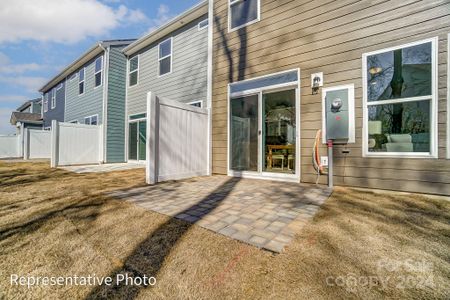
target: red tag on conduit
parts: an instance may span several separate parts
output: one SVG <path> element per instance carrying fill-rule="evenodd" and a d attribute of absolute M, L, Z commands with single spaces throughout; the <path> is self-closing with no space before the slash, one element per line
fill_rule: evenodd
<path fill-rule="evenodd" d="M 336 116 L 336 120 L 339 121 L 341 120 L 341 117 L 340 116 Z"/>

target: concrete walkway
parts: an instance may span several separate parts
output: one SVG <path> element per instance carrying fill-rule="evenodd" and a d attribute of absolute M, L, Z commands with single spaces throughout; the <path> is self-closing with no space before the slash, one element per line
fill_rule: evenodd
<path fill-rule="evenodd" d="M 233 178 L 225 176 L 210 176 L 181 181 L 168 182 L 141 188 L 115 192 L 110 195 L 132 202 L 150 210 L 190 222 L 232 238 L 275 252 L 281 252 L 290 242 L 296 233 L 300 231 L 303 225 L 311 219 L 330 194 L 328 189 L 314 185 L 258 180 Z"/>
<path fill-rule="evenodd" d="M 61 167 L 61 168 L 72 172 L 79 173 L 102 173 L 107 172 L 127 170 L 141 168 L 145 168 L 145 164 L 141 163 L 118 163 L 116 164 L 111 164 L 91 165 L 71 166 Z"/>

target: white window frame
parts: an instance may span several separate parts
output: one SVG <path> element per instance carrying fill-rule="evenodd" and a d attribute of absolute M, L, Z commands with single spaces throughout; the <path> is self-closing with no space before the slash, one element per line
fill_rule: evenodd
<path fill-rule="evenodd" d="M 228 0 L 228 32 L 232 32 L 240 29 L 247 26 L 251 25 L 260 21 L 261 19 L 261 0 L 256 0 L 258 1 L 257 6 L 257 17 L 256 19 L 236 27 L 232 28 L 231 25 L 231 7 L 236 4 L 245 0 Z"/>
<path fill-rule="evenodd" d="M 163 77 L 171 74 L 173 70 L 173 37 L 169 37 L 171 38 L 166 39 L 160 43 L 159 43 L 157 48 L 158 54 L 158 77 Z M 170 70 L 169 72 L 162 75 L 160 73 L 160 61 L 161 61 L 167 58 L 170 57 Z M 170 54 L 163 57 L 160 57 L 160 45 L 168 41 L 169 39 L 170 41 L 170 50 L 171 48 Z"/>
<path fill-rule="evenodd" d="M 186 104 L 191 105 L 198 103 L 200 103 L 200 107 L 198 108 L 203 108 L 203 101 L 201 100 L 198 100 L 194 101 L 186 103 Z"/>
<path fill-rule="evenodd" d="M 128 60 L 128 73 L 127 84 L 129 88 L 131 88 L 137 86 L 139 83 L 139 78 L 140 72 L 139 74 L 140 64 L 140 55 L 135 55 L 137 56 L 134 56 Z M 137 67 L 137 69 L 133 71 L 131 71 L 131 60 L 135 58 L 137 58 L 138 62 Z M 136 72 L 137 74 L 137 79 L 136 84 L 130 85 L 130 75 Z"/>
<path fill-rule="evenodd" d="M 54 109 L 56 106 L 56 90 L 57 92 L 56 88 L 54 88 L 50 91 L 52 92 L 51 99 L 51 109 Z"/>
<path fill-rule="evenodd" d="M 44 95 L 44 106 L 43 104 L 44 108 L 43 107 L 44 111 L 44 112 L 48 112 L 48 101 L 49 95 L 48 90 Z"/>
<path fill-rule="evenodd" d="M 84 118 L 84 124 L 87 125 L 98 126 L 99 124 L 99 119 L 98 114 L 93 114 L 95 115 L 88 116 Z M 97 124 L 95 125 L 90 124 L 92 123 L 92 118 L 95 117 L 97 118 Z M 86 119 L 89 119 L 89 124 L 86 124 Z"/>
<path fill-rule="evenodd" d="M 62 89 L 63 85 L 63 83 L 61 83 L 57 86 L 56 90 L 58 90 Z"/>
<path fill-rule="evenodd" d="M 351 144 L 355 143 L 355 94 L 355 88 L 354 84 L 350 84 L 346 85 L 342 85 L 329 87 L 322 89 L 322 143 L 325 144 L 327 143 L 326 136 L 326 98 L 327 92 L 330 92 L 338 90 L 342 90 L 347 89 L 348 91 L 348 112 L 349 122 L 348 126 L 349 130 L 349 138 L 347 144 Z"/>
<path fill-rule="evenodd" d="M 99 57 L 94 61 L 94 89 L 95 89 L 102 86 L 103 84 L 103 55 Z M 96 64 L 97 64 L 97 60 L 98 60 L 101 59 L 101 69 L 99 71 L 95 72 Z M 96 75 L 99 73 L 101 73 L 100 83 L 97 87 L 96 84 Z"/>
<path fill-rule="evenodd" d="M 78 89 L 78 95 L 80 96 L 84 94 L 86 90 L 86 83 L 85 85 L 86 77 L 86 68 L 84 67 L 78 71 L 78 87 L 77 85 Z M 83 93 L 79 93 L 79 88 L 81 83 L 83 83 Z M 81 77 L 79 75 L 82 70 L 83 72 L 83 80 L 80 80 Z"/>
<path fill-rule="evenodd" d="M 200 21 L 198 24 L 198 31 L 201 31 L 209 27 L 209 19 L 207 19 Z M 202 25 L 205 23 L 207 23 L 206 25 Z"/>
<path fill-rule="evenodd" d="M 362 141 L 363 157 L 406 158 L 438 158 L 438 87 L 437 83 L 438 75 L 438 37 L 426 39 L 393 47 L 382 49 L 367 53 L 362 54 L 362 69 L 363 91 L 363 122 Z M 432 77 L 431 90 L 432 94 L 430 95 L 390 100 L 385 100 L 369 102 L 367 99 L 367 93 L 368 89 L 367 84 L 367 58 L 373 55 L 410 47 L 419 45 L 431 42 L 432 69 L 431 73 Z M 429 100 L 431 105 L 430 112 L 431 112 L 430 119 L 430 152 L 368 152 L 368 106 L 377 105 L 420 101 L 422 100 Z"/>

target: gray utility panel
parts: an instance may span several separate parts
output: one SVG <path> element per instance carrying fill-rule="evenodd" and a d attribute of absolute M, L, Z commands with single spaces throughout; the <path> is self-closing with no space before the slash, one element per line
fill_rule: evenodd
<path fill-rule="evenodd" d="M 326 110 L 326 140 L 334 140 L 337 142 L 348 142 L 349 138 L 349 90 L 346 88 L 342 88 L 344 89 L 328 91 L 325 98 Z"/>

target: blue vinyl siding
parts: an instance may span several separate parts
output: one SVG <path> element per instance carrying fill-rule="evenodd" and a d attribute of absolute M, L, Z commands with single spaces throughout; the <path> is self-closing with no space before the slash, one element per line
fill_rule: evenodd
<path fill-rule="evenodd" d="M 66 86 L 64 80 L 60 83 L 62 84 L 62 88 L 56 91 L 56 104 L 55 108 L 51 109 L 51 93 L 52 89 L 51 89 L 45 93 L 44 94 L 44 100 L 47 94 L 48 94 L 48 110 L 47 112 L 43 111 L 44 128 L 45 127 L 50 127 L 51 125 L 52 120 L 56 120 L 62 122 L 64 121 L 65 105 L 65 92 Z M 53 88 L 57 89 L 56 88 L 59 84 L 59 83 Z"/>

